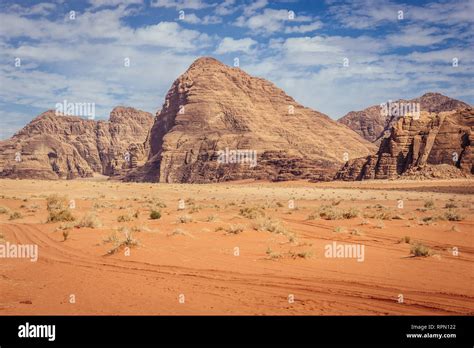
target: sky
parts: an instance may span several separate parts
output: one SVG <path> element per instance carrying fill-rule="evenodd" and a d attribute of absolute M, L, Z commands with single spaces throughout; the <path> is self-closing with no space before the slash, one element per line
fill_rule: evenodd
<path fill-rule="evenodd" d="M 39 114 L 65 101 L 72 103 L 95 103 L 96 119 L 107 119 L 111 110 L 118 105 L 131 106 L 155 114 L 162 106 L 166 93 L 175 79 L 186 70 L 193 61 L 202 56 L 213 56 L 231 67 L 238 57 L 240 68 L 250 74 L 270 80 L 300 103 L 337 119 L 349 112 L 391 100 L 414 98 L 428 92 L 438 92 L 474 105 L 473 79 L 474 75 L 474 0 L 428 1 L 356 0 L 289 0 L 285 1 L 253 0 L 120 0 L 18 1 L 0 0 L 0 139 L 8 138 Z"/>

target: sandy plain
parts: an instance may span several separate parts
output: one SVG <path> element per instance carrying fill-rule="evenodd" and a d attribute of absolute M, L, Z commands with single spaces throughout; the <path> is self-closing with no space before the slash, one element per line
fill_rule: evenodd
<path fill-rule="evenodd" d="M 88 180 L 60 181 L 14 180 L 0 180 L 0 244 L 38 245 L 38 260 L 34 262 L 24 258 L 0 258 L 0 314 L 67 315 L 85 314 L 156 315 L 474 315 L 474 297 L 473 180 L 332 182 L 322 183 L 294 182 L 274 183 L 249 181 L 206 185 L 132 183 Z M 70 211 L 77 221 L 47 223 L 48 214 L 46 199 L 53 194 L 64 195 L 76 205 Z M 334 242 L 338 245 L 364 245 L 363 262 L 353 257 L 327 257 L 326 250 Z M 94 220 L 95 228 L 75 226 L 85 215 Z M 415 257 L 411 251 L 416 245 L 423 246 L 429 255 Z M 150 219 L 151 210 L 160 211 L 160 219 Z M 180 200 L 184 200 L 184 209 L 180 209 Z"/>

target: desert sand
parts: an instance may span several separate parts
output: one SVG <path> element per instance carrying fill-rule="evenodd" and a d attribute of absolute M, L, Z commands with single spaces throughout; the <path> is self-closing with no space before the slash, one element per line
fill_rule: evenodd
<path fill-rule="evenodd" d="M 474 192 L 473 181 L 465 179 L 442 181 L 383 181 L 309 183 L 305 181 L 277 183 L 247 181 L 207 185 L 130 183 L 90 180 L 52 181 L 4 179 L 0 183 L 0 243 L 38 245 L 39 256 L 37 262 L 22 258 L 0 258 L 0 313 L 4 315 L 74 315 L 79 314 L 166 315 L 474 315 L 474 253 L 472 196 Z M 75 207 L 69 210 L 77 221 L 46 223 L 48 216 L 46 198 L 52 194 L 67 195 L 67 200 L 74 200 Z M 325 246 L 333 243 L 365 245 L 364 260 L 360 262 L 354 258 L 329 258 L 325 256 Z M 320 214 L 323 205 L 335 214 L 351 211 L 358 215 L 329 220 Z M 413 256 L 410 251 L 419 242 L 430 251 L 428 256 Z M 74 227 L 85 215 L 94 217 L 90 227 Z M 151 210 L 161 211 L 161 219 L 150 219 Z M 130 236 L 130 244 L 119 246 L 126 235 Z M 179 209 L 180 198 L 184 201 L 184 209 Z"/>

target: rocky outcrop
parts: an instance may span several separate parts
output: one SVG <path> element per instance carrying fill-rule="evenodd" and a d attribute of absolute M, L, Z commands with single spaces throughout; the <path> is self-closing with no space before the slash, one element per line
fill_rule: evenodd
<path fill-rule="evenodd" d="M 359 158 L 349 161 L 341 168 L 334 178 L 341 180 L 388 179 L 393 179 L 402 176 L 418 175 L 432 177 L 442 177 L 444 172 L 446 177 L 469 175 L 474 174 L 474 158 L 472 154 L 474 123 L 474 110 L 470 107 L 460 110 L 435 113 L 421 112 L 419 119 L 415 119 L 411 116 L 398 118 L 396 122 L 391 129 L 390 135 L 382 140 L 379 150 L 376 155 Z M 444 165 L 437 172 L 436 165 Z M 447 165 L 457 169 L 446 170 Z"/>
<path fill-rule="evenodd" d="M 367 140 L 380 145 L 385 132 L 388 136 L 390 130 L 393 125 L 403 113 L 395 115 L 378 105 L 375 105 L 360 111 L 351 111 L 337 121 L 346 125 Z M 470 106 L 463 102 L 443 95 L 438 93 L 430 93 L 425 94 L 420 97 L 409 100 L 402 99 L 392 102 L 387 102 L 386 105 L 390 104 L 391 106 L 396 107 L 406 105 L 410 106 L 415 105 L 421 111 L 436 113 L 463 109 Z"/>
<path fill-rule="evenodd" d="M 162 110 L 158 113 L 150 134 L 149 143 L 150 153 L 147 163 L 128 174 L 126 180 L 142 181 L 203 183 L 252 178 L 270 180 L 310 179 L 319 180 L 332 177 L 343 162 L 346 156 L 355 157 L 367 155 L 377 150 L 374 145 L 364 140 L 347 127 L 332 120 L 326 115 L 302 106 L 271 83 L 263 79 L 250 76 L 238 68 L 231 68 L 212 58 L 200 58 L 193 63 L 187 71 L 174 82 L 167 94 Z"/>
<path fill-rule="evenodd" d="M 148 153 L 144 145 L 150 128 L 153 122 L 152 114 L 126 107 L 116 107 L 111 113 L 108 121 L 94 121 L 75 116 L 66 116 L 58 115 L 51 110 L 41 114 L 11 138 L 5 141 L 0 142 L 0 177 L 49 179 L 89 177 L 96 173 L 110 176 L 115 175 L 123 175 L 132 168 L 141 164 L 146 160 Z"/>

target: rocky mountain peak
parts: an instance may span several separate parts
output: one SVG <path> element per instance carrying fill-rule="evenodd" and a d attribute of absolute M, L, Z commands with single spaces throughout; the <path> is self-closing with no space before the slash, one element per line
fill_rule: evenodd
<path fill-rule="evenodd" d="M 363 110 L 350 112 L 337 121 L 352 129 L 367 140 L 379 145 L 384 134 L 388 133 L 393 125 L 397 120 L 399 115 L 393 115 L 382 112 L 381 104 L 371 106 Z M 391 105 L 398 106 L 403 105 L 414 106 L 417 110 L 436 113 L 463 109 L 470 106 L 463 102 L 435 92 L 428 92 L 419 97 L 408 100 L 402 99 L 390 101 L 385 101 L 389 108 Z"/>
<path fill-rule="evenodd" d="M 157 116 L 149 137 L 150 156 L 146 165 L 130 175 L 128 180 L 171 182 L 211 182 L 249 178 L 273 180 L 284 180 L 302 178 L 318 178 L 336 170 L 342 162 L 346 152 L 352 156 L 374 152 L 376 148 L 346 127 L 335 122 L 325 115 L 300 105 L 283 91 L 267 80 L 251 76 L 240 69 L 227 66 L 212 58 L 204 57 L 195 61 L 186 72 L 175 80 L 168 92 L 163 107 Z M 250 151 L 257 154 L 259 165 L 253 168 L 237 163 L 218 163 L 219 152 L 227 150 L 234 151 Z"/>

